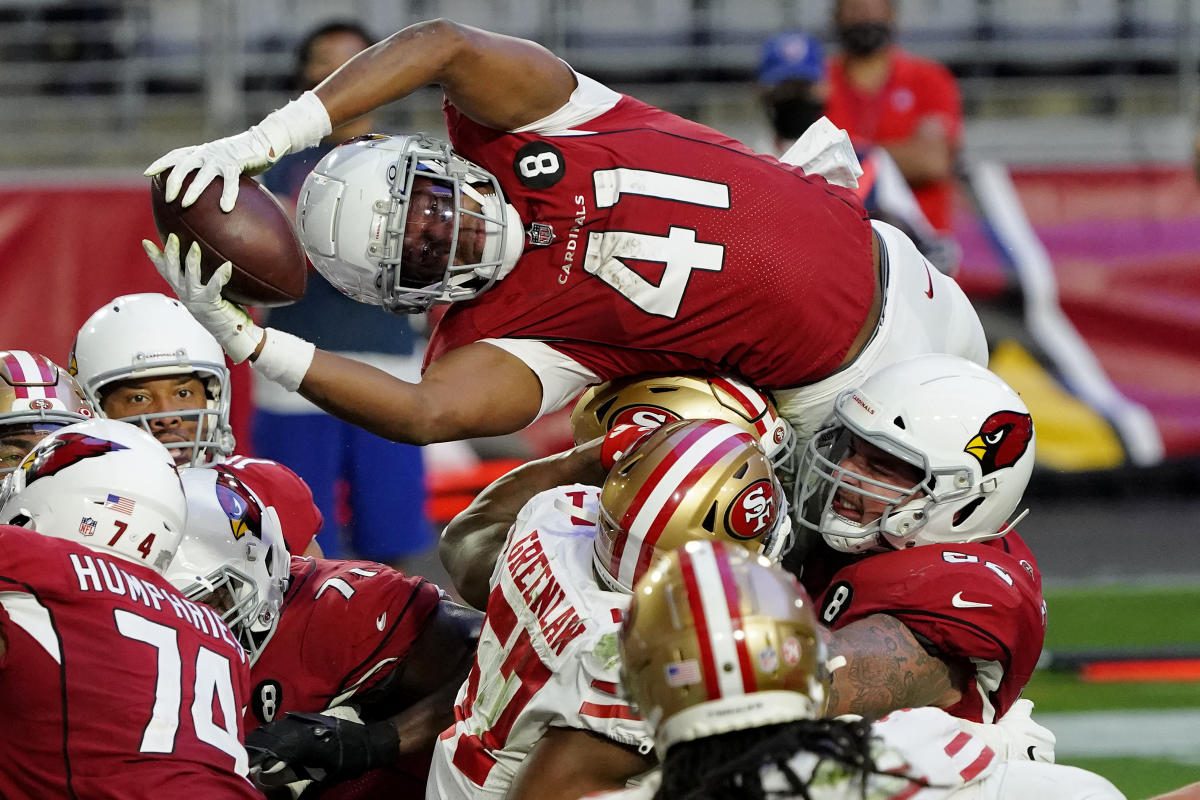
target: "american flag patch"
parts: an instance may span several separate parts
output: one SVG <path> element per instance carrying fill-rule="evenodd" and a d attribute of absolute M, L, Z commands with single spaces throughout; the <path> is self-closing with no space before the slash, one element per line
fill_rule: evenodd
<path fill-rule="evenodd" d="M 136 503 L 133 499 L 111 494 L 109 494 L 104 504 L 105 508 L 110 508 L 120 513 L 128 515 L 132 514 Z"/>
<path fill-rule="evenodd" d="M 668 686 L 675 688 L 685 686 L 695 685 L 701 682 L 701 675 L 698 663 L 695 659 L 681 661 L 665 664 L 666 678 Z"/>

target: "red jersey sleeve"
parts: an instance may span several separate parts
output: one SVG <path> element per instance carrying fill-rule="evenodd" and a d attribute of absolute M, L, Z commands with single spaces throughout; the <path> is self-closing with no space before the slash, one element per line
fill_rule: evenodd
<path fill-rule="evenodd" d="M 227 471 L 246 485 L 265 505 L 274 507 L 278 514 L 289 552 L 294 555 L 302 555 L 310 543 L 322 529 L 323 516 L 315 504 L 310 488 L 297 474 L 283 464 L 267 459 L 233 456 L 221 464 L 215 465 L 214 469 Z"/>
<path fill-rule="evenodd" d="M 1028 680 L 1041 653 L 1045 631 L 1045 608 L 1036 571 L 1031 560 L 1017 558 L 998 547 L 979 544 L 930 545 L 868 556 L 836 573 L 820 601 L 822 620 L 834 630 L 876 613 L 897 617 L 923 642 L 947 659 L 963 659 L 974 665 L 976 673 L 969 691 L 950 712 L 966 718 L 987 720 L 994 709 L 997 716 L 1007 710 Z"/>
<path fill-rule="evenodd" d="M 254 690 L 249 727 L 291 711 L 318 711 L 365 694 L 386 679 L 403 660 L 439 605 L 442 595 L 437 586 L 420 577 L 407 575 L 375 562 L 292 558 L 292 579 L 276 632 L 254 666 L 250 677 Z M 270 686 L 270 713 L 264 713 L 263 685 Z"/>

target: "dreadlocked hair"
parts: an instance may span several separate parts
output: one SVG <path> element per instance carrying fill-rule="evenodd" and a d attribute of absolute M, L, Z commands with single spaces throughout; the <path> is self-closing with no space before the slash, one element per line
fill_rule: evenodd
<path fill-rule="evenodd" d="M 807 776 L 798 775 L 787 763 L 798 753 L 807 752 L 822 760 L 831 760 L 843 765 L 859 785 L 862 796 L 866 798 L 868 775 L 883 774 L 876 766 L 871 751 L 872 729 L 870 722 L 863 720 L 820 719 L 798 721 L 725 733 L 675 745 L 667 753 L 662 766 L 662 785 L 653 800 L 765 800 L 782 797 L 776 792 L 767 793 L 761 782 L 762 767 L 776 766 L 790 785 L 786 797 L 812 800 L 807 784 Z M 741 754 L 730 759 L 731 752 Z"/>

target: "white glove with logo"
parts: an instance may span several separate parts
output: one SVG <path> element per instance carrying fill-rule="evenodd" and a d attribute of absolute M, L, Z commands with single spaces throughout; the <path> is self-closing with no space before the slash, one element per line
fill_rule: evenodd
<path fill-rule="evenodd" d="M 1032 720 L 1033 701 L 1026 699 L 1018 699 L 1004 716 L 992 724 L 979 723 L 959 719 L 959 724 L 966 731 L 982 739 L 1002 760 L 1029 760 L 1054 764 L 1055 735 L 1048 729 Z"/>
<path fill-rule="evenodd" d="M 238 192 L 238 176 L 244 172 L 254 174 L 272 165 L 285 154 L 317 145 L 332 129 L 328 112 L 314 92 L 308 91 L 282 108 L 272 112 L 257 125 L 242 133 L 197 146 L 178 148 L 159 158 L 146 169 L 144 175 L 153 176 L 171 167 L 164 189 L 164 199 L 171 203 L 178 195 L 185 177 L 194 170 L 199 170 L 182 199 L 182 207 L 189 207 L 218 174 L 223 180 L 220 208 L 227 213 L 233 209 Z"/>
<path fill-rule="evenodd" d="M 265 336 L 266 342 L 252 365 L 257 371 L 291 391 L 297 390 L 312 360 L 316 348 L 313 344 L 293 335 L 270 328 L 264 329 L 256 325 L 245 308 L 224 298 L 221 291 L 232 275 L 232 263 L 227 261 L 217 269 L 207 283 L 202 282 L 200 274 L 201 254 L 198 244 L 193 242 L 187 254 L 185 265 L 180 265 L 178 237 L 171 233 L 161 251 L 150 241 L 142 240 L 143 248 L 161 276 L 166 280 L 185 307 L 218 342 L 234 363 L 240 363 L 253 355 Z"/>

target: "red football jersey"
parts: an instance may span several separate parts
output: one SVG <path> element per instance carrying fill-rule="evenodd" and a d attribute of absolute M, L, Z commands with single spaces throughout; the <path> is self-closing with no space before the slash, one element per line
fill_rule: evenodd
<path fill-rule="evenodd" d="M 479 125 L 446 104 L 447 126 L 456 151 L 494 173 L 527 229 L 528 242 L 513 272 L 475 300 L 452 305 L 437 326 L 426 354 L 426 364 L 452 349 L 483 338 L 520 338 L 544 341 L 606 379 L 628 374 L 696 371 L 735 374 L 762 388 L 794 387 L 825 377 L 839 366 L 869 313 L 875 285 L 870 226 L 855 194 L 755 151 L 709 128 L 623 96 L 613 108 L 563 134 L 503 133 Z"/>
<path fill-rule="evenodd" d="M 251 701 L 244 720 L 248 731 L 292 711 L 319 712 L 367 692 L 390 675 L 401 663 L 442 600 L 439 588 L 422 577 L 411 577 L 376 562 L 291 558 L 291 578 L 277 628 L 251 670 Z"/>
<path fill-rule="evenodd" d="M 961 701 L 946 711 L 956 716 L 979 722 L 992 722 L 1007 711 L 1028 681 L 1041 654 L 1045 632 L 1045 612 L 1040 575 L 1031 552 L 1017 534 L 1012 533 L 1000 539 L 970 544 L 926 545 L 899 551 L 869 555 L 838 571 L 819 602 L 822 621 L 834 630 L 873 614 L 892 615 L 946 656 L 970 660 L 975 669 Z"/>
<path fill-rule="evenodd" d="M 153 570 L 69 541 L 0 525 L 0 632 L 6 645 L 0 671 L 0 797 L 114 799 L 173 797 L 260 798 L 246 779 L 247 756 L 243 747 L 240 711 L 248 699 L 248 663 L 244 652 L 213 611 L 186 600 Z"/>
<path fill-rule="evenodd" d="M 305 482 L 289 468 L 273 460 L 235 455 L 211 467 L 218 471 L 224 471 L 245 484 L 262 502 L 263 506 L 273 506 L 278 514 L 289 552 L 295 555 L 301 555 L 322 528 L 323 516 L 314 503 L 311 491 Z"/>

